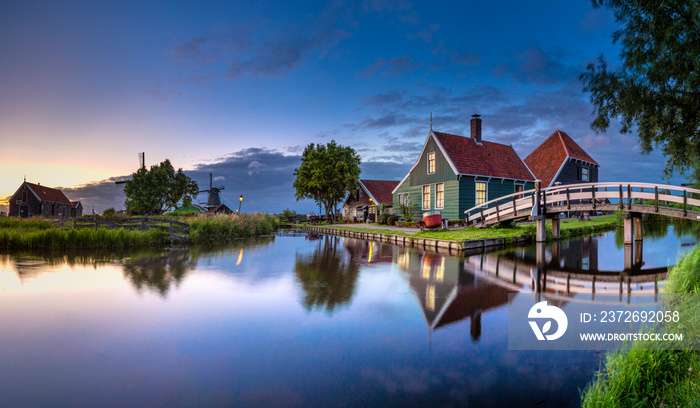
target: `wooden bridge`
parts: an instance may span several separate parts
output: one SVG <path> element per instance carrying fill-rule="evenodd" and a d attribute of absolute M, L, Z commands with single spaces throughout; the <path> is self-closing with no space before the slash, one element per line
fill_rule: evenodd
<path fill-rule="evenodd" d="M 535 189 L 512 194 L 489 201 L 465 211 L 467 224 L 479 227 L 489 226 L 495 223 L 523 219 L 531 219 L 537 222 L 536 241 L 545 241 L 545 219 L 552 219 L 552 235 L 559 237 L 559 213 L 571 211 L 589 212 L 598 211 L 624 211 L 625 244 L 631 244 L 633 239 L 642 240 L 642 229 L 641 214 L 656 214 L 683 219 L 700 221 L 700 190 L 692 188 L 661 184 L 641 183 L 628 183 L 610 182 L 561 185 L 542 189 L 537 181 Z"/>

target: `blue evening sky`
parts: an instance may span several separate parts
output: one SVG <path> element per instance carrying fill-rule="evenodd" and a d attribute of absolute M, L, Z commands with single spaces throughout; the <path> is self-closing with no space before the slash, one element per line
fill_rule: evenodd
<path fill-rule="evenodd" d="M 138 166 L 137 152 L 145 152 L 148 166 L 168 158 L 206 187 L 212 171 L 228 205 L 237 207 L 239 195 L 244 194 L 243 210 L 278 212 L 287 207 L 306 212 L 315 207 L 312 202 L 295 202 L 291 185 L 301 150 L 309 143 L 336 142 L 354 147 L 362 157 L 362 179 L 401 179 L 416 159 L 428 132 L 431 111 L 435 130 L 467 135 L 471 113 L 482 114 L 484 139 L 512 145 L 523 158 L 556 129 L 567 132 L 601 164 L 600 181 L 661 181 L 664 159 L 659 153 L 641 156 L 637 135 L 620 135 L 616 124 L 604 135 L 596 135 L 590 128 L 592 108 L 578 78 L 586 66 L 602 53 L 615 65 L 619 48 L 610 40 L 616 24 L 610 11 L 592 8 L 588 0 L 411 2 L 378 0 L 321 2 L 303 1 L 3 1 L 0 6 L 0 205 L 24 180 L 62 188 L 71 199 L 81 199 L 86 211 L 123 207 L 123 192 L 111 180 L 131 174 Z"/>

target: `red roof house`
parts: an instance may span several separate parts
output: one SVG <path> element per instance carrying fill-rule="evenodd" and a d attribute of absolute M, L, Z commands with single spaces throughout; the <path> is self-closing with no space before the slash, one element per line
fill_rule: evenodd
<path fill-rule="evenodd" d="M 389 214 L 393 214 L 392 204 L 393 200 L 392 195 L 392 190 L 398 185 L 399 181 L 385 180 L 372 180 L 362 179 L 358 181 L 358 186 L 356 190 L 350 193 L 344 202 L 342 209 L 344 218 L 351 218 L 356 217 L 363 218 L 376 213 L 376 206 L 384 204 L 386 207 L 385 213 Z"/>
<path fill-rule="evenodd" d="M 543 187 L 553 186 L 557 182 L 564 184 L 598 182 L 599 164 L 565 132 L 557 130 L 523 160 L 538 179 L 542 181 Z"/>
<path fill-rule="evenodd" d="M 482 139 L 481 125 L 482 121 L 478 114 L 473 116 L 470 122 L 471 133 L 469 137 L 430 130 L 418 159 L 405 177 L 393 191 L 393 200 L 395 205 L 409 205 L 415 208 L 413 219 L 418 219 L 423 211 L 440 211 L 443 218 L 452 219 L 465 218 L 464 211 L 486 202 L 506 195 L 533 188 L 535 177 L 515 151 L 512 146 Z"/>

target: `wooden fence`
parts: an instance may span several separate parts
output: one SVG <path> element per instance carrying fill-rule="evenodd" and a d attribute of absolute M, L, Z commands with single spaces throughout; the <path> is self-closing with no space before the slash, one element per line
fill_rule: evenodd
<path fill-rule="evenodd" d="M 104 218 L 96 217 L 83 217 L 70 220 L 58 221 L 51 222 L 55 228 L 60 229 L 83 228 L 94 228 L 138 230 L 146 231 L 152 229 L 158 229 L 168 231 L 171 241 L 189 242 L 189 224 L 173 220 L 154 217 L 143 217 L 123 218 L 117 217 L 111 218 Z"/>

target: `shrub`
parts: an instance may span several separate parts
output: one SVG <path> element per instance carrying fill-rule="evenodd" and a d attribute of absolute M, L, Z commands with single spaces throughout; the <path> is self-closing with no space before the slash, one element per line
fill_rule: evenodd
<path fill-rule="evenodd" d="M 396 216 L 392 215 L 387 218 L 387 224 L 391 226 L 392 226 L 396 225 L 396 221 L 399 219 Z"/>
<path fill-rule="evenodd" d="M 109 208 L 103 211 L 103 216 L 106 217 L 112 217 L 116 215 L 116 210 L 113 208 Z"/>
<path fill-rule="evenodd" d="M 386 214 L 380 214 L 377 219 L 377 222 L 380 224 L 387 224 L 388 215 Z"/>

